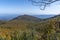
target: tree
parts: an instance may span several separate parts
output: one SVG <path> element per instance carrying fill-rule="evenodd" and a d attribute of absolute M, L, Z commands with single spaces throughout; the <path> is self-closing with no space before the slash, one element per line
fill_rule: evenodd
<path fill-rule="evenodd" d="M 43 10 L 49 5 L 55 2 L 60 1 L 60 0 L 28 0 L 31 1 L 33 5 L 38 6 L 40 6 L 40 9 Z"/>

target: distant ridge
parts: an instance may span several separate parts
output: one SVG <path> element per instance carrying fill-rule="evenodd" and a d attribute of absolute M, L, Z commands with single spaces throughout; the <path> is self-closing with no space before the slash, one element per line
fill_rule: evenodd
<path fill-rule="evenodd" d="M 44 19 L 47 20 L 51 20 L 58 21 L 56 20 L 60 21 L 60 15 L 55 15 L 55 16 L 48 18 Z"/>
<path fill-rule="evenodd" d="M 9 20 L 8 21 L 18 16 L 22 16 L 23 15 L 11 14 L 7 14 L 9 15 L 4 15 L 0 16 L 0 20 L 7 20 L 5 21 Z M 28 16 L 33 16 L 38 18 L 43 19 L 49 18 L 55 16 L 53 15 L 30 15 Z M 25 15 L 26 15 L 26 14 L 25 13 Z"/>
<path fill-rule="evenodd" d="M 15 18 L 14 18 L 10 21 L 17 20 L 29 21 L 38 22 L 43 20 L 41 19 L 40 18 L 28 15 L 22 15 L 20 16 L 19 16 Z"/>
<path fill-rule="evenodd" d="M 8 21 L 14 21 L 14 20 L 17 20 L 17 21 L 27 21 L 27 22 L 41 22 L 41 21 L 54 20 L 54 21 L 60 20 L 60 15 L 55 15 L 55 16 L 54 15 L 49 17 L 49 18 L 46 18 L 44 19 L 44 18 L 41 18 L 41 15 L 40 16 L 38 15 L 37 16 L 34 16 L 34 15 L 31 16 L 31 15 L 20 15 L 20 16 L 16 16 L 15 18 L 11 18 L 11 20 Z M 4 20 L 4 21 L 7 21 L 7 20 Z M 46 16 L 46 15 L 45 15 Z M 37 17 L 38 16 L 38 17 Z M 2 20 L 3 21 L 3 20 Z"/>

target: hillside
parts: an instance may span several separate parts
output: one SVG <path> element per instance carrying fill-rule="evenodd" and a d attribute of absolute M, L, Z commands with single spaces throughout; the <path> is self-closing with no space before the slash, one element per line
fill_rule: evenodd
<path fill-rule="evenodd" d="M 11 20 L 1 25 L 0 26 L 0 38 L 3 40 L 57 40 L 55 39 L 59 40 L 58 39 L 60 40 L 60 30 L 59 32 L 60 28 L 60 25 L 59 27 L 60 23 L 60 15 L 57 15 L 53 17 L 47 19 L 43 19 L 32 16 L 28 15 L 22 15 L 20 16 L 19 16 L 15 18 L 14 18 Z M 1 22 L 2 22 L 2 21 L 1 20 Z"/>
<path fill-rule="evenodd" d="M 45 19 L 46 20 L 56 20 L 54 21 L 60 20 L 60 15 L 55 15 L 55 16 Z"/>
<path fill-rule="evenodd" d="M 23 15 L 19 16 L 15 18 L 11 19 L 14 20 L 19 20 L 17 21 L 21 20 L 31 22 L 38 22 L 43 20 L 41 19 L 33 16 L 27 15 Z"/>

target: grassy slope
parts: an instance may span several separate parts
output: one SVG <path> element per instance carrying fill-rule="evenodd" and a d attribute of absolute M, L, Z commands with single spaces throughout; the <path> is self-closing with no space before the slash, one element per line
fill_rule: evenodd
<path fill-rule="evenodd" d="M 56 28 L 56 22 L 60 21 L 60 16 L 57 16 L 59 17 L 49 19 L 49 20 L 41 22 L 32 22 L 20 20 L 16 20 L 10 21 L 4 24 L 0 25 L 0 37 L 4 38 L 2 39 L 6 38 L 6 40 L 11 40 L 13 38 L 10 36 L 14 35 L 16 36 L 21 34 L 22 36 L 24 32 L 28 35 L 32 35 L 33 32 L 34 36 L 34 39 L 37 40 L 41 40 L 46 39 L 47 40 L 47 39 L 43 37 L 46 35 L 51 36 L 53 33 L 53 35 L 57 33 L 55 32 L 59 30 L 55 30 L 59 28 Z M 60 33 L 58 33 L 59 35 L 60 35 Z M 60 40 L 59 38 L 60 38 L 60 37 L 57 39 L 59 39 Z M 22 38 L 21 40 L 23 40 Z M 15 36 L 13 36 L 13 37 L 14 37 Z M 8 37 L 8 38 L 7 39 L 7 37 Z M 17 37 L 17 39 L 18 39 L 18 38 Z M 31 38 L 30 37 L 30 39 L 31 39 Z M 52 38 L 52 40 L 53 40 L 53 39 Z"/>

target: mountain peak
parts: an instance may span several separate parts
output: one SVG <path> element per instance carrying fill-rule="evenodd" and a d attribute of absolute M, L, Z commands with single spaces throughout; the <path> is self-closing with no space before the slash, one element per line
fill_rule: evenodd
<path fill-rule="evenodd" d="M 33 16 L 27 15 L 21 15 L 17 17 L 12 20 L 18 20 L 29 21 L 41 21 L 41 19 Z"/>

